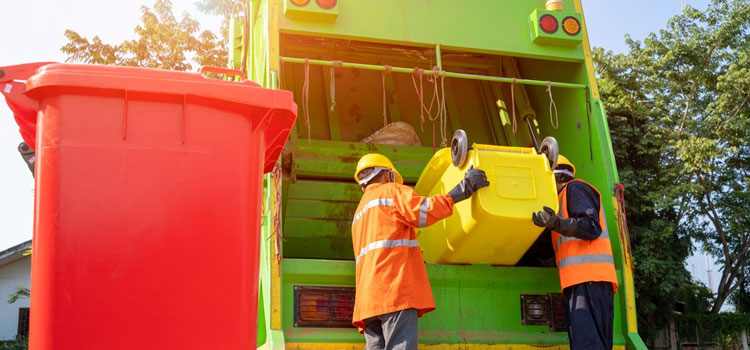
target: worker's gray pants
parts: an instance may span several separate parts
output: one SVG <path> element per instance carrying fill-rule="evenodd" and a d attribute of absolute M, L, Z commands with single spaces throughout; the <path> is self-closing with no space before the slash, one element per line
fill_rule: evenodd
<path fill-rule="evenodd" d="M 366 319 L 364 332 L 366 343 L 365 350 L 417 350 L 418 346 L 418 313 L 416 309 L 411 308 Z"/>

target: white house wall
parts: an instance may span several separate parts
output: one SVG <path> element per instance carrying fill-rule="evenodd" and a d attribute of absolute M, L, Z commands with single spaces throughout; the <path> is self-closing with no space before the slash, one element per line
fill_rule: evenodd
<path fill-rule="evenodd" d="M 14 293 L 17 286 L 23 286 L 28 288 L 30 285 L 30 262 L 31 258 L 27 256 L 19 260 L 4 266 L 0 267 L 0 340 L 12 340 L 16 338 L 18 324 L 19 308 L 29 307 L 29 302 L 28 298 L 24 298 L 20 299 L 13 304 L 7 304 L 8 295 Z"/>

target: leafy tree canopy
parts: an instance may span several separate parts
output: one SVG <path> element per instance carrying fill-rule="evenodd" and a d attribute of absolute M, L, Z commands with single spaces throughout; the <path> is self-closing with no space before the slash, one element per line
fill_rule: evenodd
<path fill-rule="evenodd" d="M 750 101 L 750 8 L 745 0 L 713 0 L 704 12 L 688 6 L 682 14 L 671 19 L 664 29 L 650 35 L 642 42 L 627 38 L 628 52 L 620 55 L 597 48 L 593 53 L 603 100 L 607 106 L 614 149 L 622 181 L 628 189 L 627 198 L 636 267 L 635 275 L 640 328 L 646 338 L 652 337 L 655 331 L 665 327 L 682 285 L 689 283 L 689 275 L 683 265 L 695 242 L 704 251 L 714 256 L 721 266 L 717 294 L 713 297 L 709 312 L 718 313 L 729 296 L 747 279 L 750 250 L 750 176 L 746 167 L 750 162 Z"/>
<path fill-rule="evenodd" d="M 136 39 L 127 40 L 119 44 L 105 44 L 97 35 L 88 40 L 72 30 L 66 30 L 65 35 L 70 41 L 61 49 L 68 56 L 66 61 L 96 64 L 105 64 L 179 70 L 192 70 L 195 66 L 225 66 L 227 61 L 226 40 L 207 30 L 200 32 L 200 24 L 186 13 L 179 20 L 173 15 L 171 0 L 156 0 L 152 8 L 145 6 L 141 7 L 141 23 L 134 28 Z M 222 14 L 218 6 L 223 0 L 203 0 L 198 7 L 217 14 Z M 229 12 L 223 14 L 228 20 Z"/>

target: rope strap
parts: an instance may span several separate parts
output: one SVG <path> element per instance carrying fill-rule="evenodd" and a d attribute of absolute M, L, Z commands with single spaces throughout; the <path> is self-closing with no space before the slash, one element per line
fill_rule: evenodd
<path fill-rule="evenodd" d="M 554 129 L 558 129 L 559 125 L 559 119 L 558 112 L 555 101 L 554 100 L 552 96 L 551 87 L 551 82 L 546 80 L 547 90 L 550 100 L 550 111 L 549 109 L 550 116 L 550 120 L 551 124 Z M 552 112 L 554 106 L 554 120 Z"/>
<path fill-rule="evenodd" d="M 311 131 L 309 111 L 309 61 L 306 57 L 304 64 L 304 79 L 302 97 L 303 103 L 304 121 L 304 125 L 307 126 L 308 135 L 308 143 L 312 142 L 311 141 Z"/>

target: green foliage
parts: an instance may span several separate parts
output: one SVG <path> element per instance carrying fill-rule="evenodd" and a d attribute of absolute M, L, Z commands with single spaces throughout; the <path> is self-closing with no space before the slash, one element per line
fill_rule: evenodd
<path fill-rule="evenodd" d="M 750 280 L 745 279 L 737 290 L 730 298 L 731 303 L 733 304 L 737 312 L 742 313 L 750 314 Z"/>
<path fill-rule="evenodd" d="M 676 317 L 677 329 L 682 339 L 698 339 L 702 342 L 716 342 L 724 349 L 730 348 L 730 346 L 737 343 L 737 338 L 740 331 L 750 329 L 750 314 L 728 313 L 711 314 L 709 313 L 688 313 Z"/>
<path fill-rule="evenodd" d="M 679 301 L 684 302 L 684 314 L 703 314 L 708 313 L 713 303 L 713 294 L 711 290 L 701 283 L 687 283 L 681 289 L 679 295 Z"/>
<path fill-rule="evenodd" d="M 23 339 L 19 340 L 10 342 L 4 342 L 0 343 L 0 350 L 28 350 L 28 339 Z"/>
<path fill-rule="evenodd" d="M 95 35 L 90 41 L 72 30 L 66 30 L 65 35 L 69 41 L 61 50 L 68 55 L 66 61 L 99 64 L 109 64 L 178 70 L 190 70 L 194 67 L 188 60 L 201 66 L 225 66 L 227 61 L 226 41 L 209 31 L 199 32 L 199 23 L 186 14 L 178 21 L 173 14 L 171 0 L 156 0 L 152 8 L 142 6 L 141 23 L 133 30 L 138 38 L 113 45 L 103 43 L 99 37 Z"/>
<path fill-rule="evenodd" d="M 15 303 L 17 301 L 22 298 L 29 298 L 30 296 L 30 292 L 29 288 L 21 286 L 17 286 L 15 292 L 8 295 L 8 303 L 11 304 Z"/>
<path fill-rule="evenodd" d="M 688 233 L 679 224 L 683 214 L 675 204 L 677 194 L 671 185 L 676 181 L 673 169 L 662 167 L 662 157 L 668 152 L 663 141 L 667 136 L 668 130 L 661 127 L 655 122 L 656 114 L 644 101 L 648 99 L 643 88 L 644 71 L 630 56 L 613 54 L 600 49 L 594 49 L 593 56 L 599 79 L 601 97 L 607 108 L 612 141 L 621 181 L 625 186 L 629 224 L 635 265 L 634 276 L 639 329 L 644 340 L 652 340 L 658 331 L 667 327 L 674 304 L 682 287 L 691 279 L 684 267 L 684 261 L 689 255 L 692 247 Z"/>
<path fill-rule="evenodd" d="M 689 282 L 689 276 L 683 265 L 695 241 L 705 251 L 713 255 L 722 266 L 717 295 L 712 298 L 711 312 L 717 314 L 724 302 L 747 278 L 750 249 L 750 178 L 746 164 L 750 163 L 750 101 L 750 8 L 745 0 L 714 0 L 704 12 L 688 7 L 683 14 L 671 19 L 664 30 L 651 34 L 642 42 L 627 39 L 629 52 L 617 55 L 597 48 L 593 52 L 602 98 L 607 108 L 615 155 L 626 192 L 634 256 L 639 328 L 644 339 L 653 339 L 655 332 L 666 327 L 675 300 L 691 294 L 693 299 L 707 301 L 705 290 L 680 287 Z"/>

